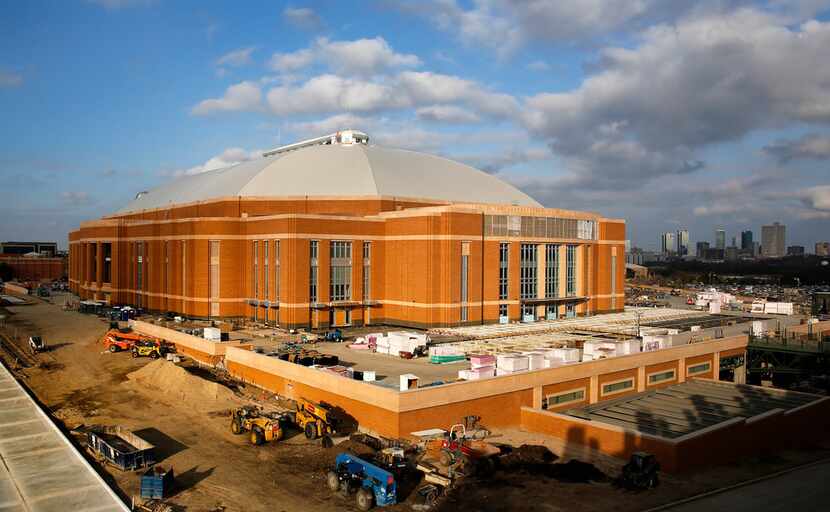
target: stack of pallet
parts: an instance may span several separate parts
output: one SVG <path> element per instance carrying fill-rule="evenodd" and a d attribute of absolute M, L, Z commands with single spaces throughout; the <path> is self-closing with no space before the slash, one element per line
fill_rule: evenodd
<path fill-rule="evenodd" d="M 470 356 L 471 368 L 467 370 L 459 370 L 459 378 L 466 380 L 477 380 L 495 376 L 495 368 L 496 360 L 495 356 L 487 354 Z"/>
<path fill-rule="evenodd" d="M 528 355 L 518 354 L 502 354 L 497 356 L 496 375 L 499 376 L 508 375 L 521 372 L 528 371 L 530 363 Z"/>

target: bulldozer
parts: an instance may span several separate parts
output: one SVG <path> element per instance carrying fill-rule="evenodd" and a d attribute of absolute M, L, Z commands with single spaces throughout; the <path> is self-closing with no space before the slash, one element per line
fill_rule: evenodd
<path fill-rule="evenodd" d="M 289 420 L 285 415 L 269 414 L 262 413 L 258 408 L 251 406 L 243 406 L 233 411 L 231 418 L 231 432 L 237 436 L 246 432 L 250 432 L 249 437 L 251 443 L 255 445 L 261 445 L 266 442 L 277 441 L 283 438 L 284 433 L 282 424 Z"/>
<path fill-rule="evenodd" d="M 305 435 L 309 440 L 313 440 L 319 437 L 333 434 L 336 430 L 336 420 L 332 416 L 332 412 L 329 407 L 315 403 L 301 397 L 297 402 L 297 410 L 295 414 L 295 422 L 298 428 L 303 431 Z"/>
<path fill-rule="evenodd" d="M 157 340 L 145 339 L 134 342 L 131 351 L 133 358 L 142 357 L 148 357 L 155 359 L 165 356 L 167 353 L 172 351 L 172 348 Z"/>

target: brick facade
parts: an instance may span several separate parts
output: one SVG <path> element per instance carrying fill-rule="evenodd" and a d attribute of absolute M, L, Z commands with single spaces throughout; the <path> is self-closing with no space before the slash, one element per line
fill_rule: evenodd
<path fill-rule="evenodd" d="M 199 203 L 113 216 L 85 223 L 70 234 L 70 286 L 80 296 L 159 311 L 171 311 L 194 317 L 248 317 L 286 327 L 326 327 L 332 324 L 391 324 L 425 328 L 439 326 L 498 322 L 500 306 L 506 306 L 509 320 L 520 320 L 523 308 L 540 317 L 546 314 L 590 314 L 623 309 L 625 221 L 603 218 L 594 214 L 543 208 L 474 204 L 455 204 L 417 199 L 340 197 L 336 198 L 221 198 Z M 545 297 L 545 272 L 540 263 L 537 275 L 537 298 L 520 297 L 520 245 L 536 244 L 537 254 L 544 255 L 546 243 L 559 246 L 559 288 L 553 297 Z M 501 243 L 509 244 L 508 299 L 499 299 L 499 252 Z M 345 300 L 331 300 L 331 275 L 345 273 L 348 292 Z M 331 260 L 332 242 L 350 243 L 350 257 L 334 262 L 345 267 L 333 272 Z M 317 301 L 310 297 L 311 246 L 316 243 Z M 567 290 L 566 246 L 573 245 L 573 290 Z M 215 270 L 211 273 L 210 243 L 219 244 Z M 462 294 L 462 256 L 466 258 L 466 294 Z M 369 271 L 369 291 L 364 290 L 364 267 Z M 369 259 L 363 260 L 363 243 L 369 243 Z"/>

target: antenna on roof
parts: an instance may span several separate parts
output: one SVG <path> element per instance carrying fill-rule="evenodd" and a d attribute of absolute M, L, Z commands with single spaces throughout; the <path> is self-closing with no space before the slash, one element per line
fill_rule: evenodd
<path fill-rule="evenodd" d="M 148 194 L 148 191 L 139 191 L 135 196 L 136 201 L 138 199 L 144 195 Z"/>
<path fill-rule="evenodd" d="M 361 144 L 366 145 L 369 141 L 369 135 L 363 132 L 349 129 L 336 132 L 332 134 L 305 140 L 283 146 L 264 152 L 262 156 L 266 157 L 307 147 L 319 145 L 330 145 L 334 144 L 350 146 L 356 144 Z"/>

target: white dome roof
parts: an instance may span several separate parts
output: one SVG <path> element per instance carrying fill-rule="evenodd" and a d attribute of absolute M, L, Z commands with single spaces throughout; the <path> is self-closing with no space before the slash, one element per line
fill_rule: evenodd
<path fill-rule="evenodd" d="M 539 203 L 513 186 L 491 175 L 463 164 L 437 156 L 410 151 L 358 144 L 350 145 L 333 144 L 312 146 L 243 163 L 234 166 L 180 178 L 140 195 L 122 209 L 119 213 L 150 209 L 223 197 L 353 196 L 418 198 L 457 202 L 506 204 L 541 207 Z"/>

